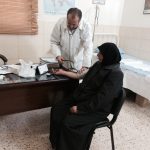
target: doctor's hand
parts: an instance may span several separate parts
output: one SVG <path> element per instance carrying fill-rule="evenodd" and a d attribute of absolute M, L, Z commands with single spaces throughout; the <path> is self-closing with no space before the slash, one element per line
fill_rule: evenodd
<path fill-rule="evenodd" d="M 57 56 L 56 58 L 59 63 L 62 64 L 64 60 L 64 57 L 61 56 Z"/>
<path fill-rule="evenodd" d="M 70 108 L 70 112 L 73 113 L 77 113 L 77 106 L 73 106 Z"/>

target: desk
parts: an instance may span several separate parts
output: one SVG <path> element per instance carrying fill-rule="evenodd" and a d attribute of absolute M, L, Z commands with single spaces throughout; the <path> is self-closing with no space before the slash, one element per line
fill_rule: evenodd
<path fill-rule="evenodd" d="M 30 110 L 42 108 L 52 106 L 59 102 L 60 101 L 68 97 L 73 91 L 78 84 L 78 80 L 73 80 L 66 77 L 57 76 L 57 78 L 52 76 L 48 77 L 46 75 L 38 76 L 35 78 L 28 78 L 30 79 L 21 78 L 16 75 L 12 74 L 8 74 L 5 81 L 0 81 L 0 115 L 8 114 L 12 113 L 16 113 Z"/>

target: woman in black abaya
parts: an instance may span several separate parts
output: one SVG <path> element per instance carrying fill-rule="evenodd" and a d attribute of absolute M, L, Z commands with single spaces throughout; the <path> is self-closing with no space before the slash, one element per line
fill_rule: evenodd
<path fill-rule="evenodd" d="M 96 62 L 89 70 L 84 77 L 82 83 L 77 87 L 72 96 L 69 100 L 60 104 L 56 106 L 52 107 L 51 111 L 50 130 L 50 140 L 52 147 L 58 150 L 84 150 L 87 143 L 87 139 L 91 129 L 94 124 L 102 120 L 107 117 L 110 113 L 114 98 L 117 97 L 122 87 L 123 81 L 123 74 L 120 68 L 120 62 L 121 58 L 120 53 L 116 45 L 112 43 L 105 43 L 98 47 L 99 51 L 98 56 L 99 61 Z M 71 77 L 75 77 L 75 74 L 61 70 L 55 73 L 65 75 Z"/>

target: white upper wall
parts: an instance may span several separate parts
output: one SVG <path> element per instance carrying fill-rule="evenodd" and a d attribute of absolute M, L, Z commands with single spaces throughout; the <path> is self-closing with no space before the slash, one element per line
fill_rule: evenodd
<path fill-rule="evenodd" d="M 150 27 L 150 15 L 148 14 L 143 14 L 144 4 L 145 4 L 145 0 L 125 0 L 124 5 L 123 13 L 122 18 L 121 26 L 141 27 L 148 28 Z"/>
<path fill-rule="evenodd" d="M 103 25 L 112 25 L 110 26 L 116 25 L 120 25 L 121 21 L 122 13 L 123 8 L 124 0 L 106 0 L 105 5 L 98 5 L 99 7 L 99 23 Z M 92 4 L 92 0 L 76 0 L 76 6 L 74 7 L 77 7 L 81 9 L 83 13 L 83 17 L 86 18 L 92 25 L 94 22 L 95 11 L 96 5 L 94 4 Z M 66 16 L 64 15 L 45 15 L 43 11 L 43 6 L 42 1 L 44 0 L 39 0 L 39 18 L 40 20 L 44 20 L 48 21 L 55 22 L 62 16 Z"/>

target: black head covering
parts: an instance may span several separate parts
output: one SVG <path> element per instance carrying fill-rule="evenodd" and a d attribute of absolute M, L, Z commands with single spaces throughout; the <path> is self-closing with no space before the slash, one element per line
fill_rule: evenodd
<path fill-rule="evenodd" d="M 101 51 L 100 52 L 103 56 L 103 61 L 100 63 L 105 66 L 108 65 L 116 64 L 120 62 L 121 60 L 121 56 L 119 50 L 115 44 L 113 43 L 105 43 L 103 44 L 97 48 Z"/>

